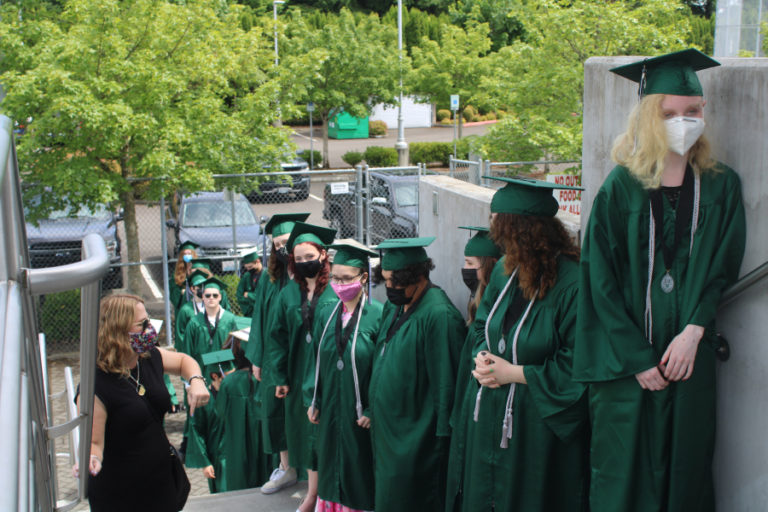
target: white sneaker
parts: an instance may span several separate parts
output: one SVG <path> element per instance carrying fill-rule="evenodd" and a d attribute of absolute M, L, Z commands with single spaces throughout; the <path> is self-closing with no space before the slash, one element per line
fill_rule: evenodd
<path fill-rule="evenodd" d="M 295 469 L 290 467 L 286 470 L 280 466 L 273 471 L 268 482 L 265 483 L 261 488 L 261 492 L 264 494 L 270 494 L 275 493 L 285 488 L 293 485 L 297 483 L 297 474 Z"/>

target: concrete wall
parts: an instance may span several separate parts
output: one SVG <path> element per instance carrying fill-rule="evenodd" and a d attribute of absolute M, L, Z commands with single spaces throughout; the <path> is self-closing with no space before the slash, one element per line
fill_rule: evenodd
<path fill-rule="evenodd" d="M 764 511 L 768 502 L 768 393 L 768 281 L 762 281 L 721 311 L 718 320 L 719 329 L 731 343 L 733 357 L 718 368 L 718 435 L 715 457 L 715 476 L 718 511 Z M 720 58 L 723 66 L 699 72 L 707 102 L 705 113 L 707 124 L 706 135 L 712 143 L 715 157 L 736 170 L 741 178 L 747 218 L 747 248 L 741 276 L 768 260 L 768 172 L 768 110 L 765 103 L 768 98 L 768 59 Z M 594 195 L 613 165 L 610 160 L 610 151 L 614 138 L 624 131 L 627 115 L 637 100 L 637 85 L 608 72 L 609 68 L 637 60 L 628 57 L 604 58 L 590 58 L 585 65 L 583 164 L 582 224 L 586 223 Z"/>
<path fill-rule="evenodd" d="M 438 238 L 426 249 L 436 267 L 431 276 L 432 281 L 446 291 L 452 301 L 465 317 L 469 296 L 469 292 L 462 279 L 460 270 L 464 263 L 464 248 L 470 236 L 470 231 L 457 228 L 461 226 L 489 226 L 489 206 L 494 190 L 471 184 L 445 176 L 430 175 L 422 177 L 419 189 L 419 236 L 434 236 Z M 577 216 L 560 211 L 558 216 L 574 236 L 578 235 L 579 221 Z"/>

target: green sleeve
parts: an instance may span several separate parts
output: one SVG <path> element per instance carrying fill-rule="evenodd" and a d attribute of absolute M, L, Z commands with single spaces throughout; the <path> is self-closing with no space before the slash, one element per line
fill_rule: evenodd
<path fill-rule="evenodd" d="M 484 291 L 483 296 L 476 312 L 474 321 L 469 329 L 470 333 L 469 337 L 467 341 L 471 346 L 469 353 L 472 360 L 480 350 L 486 350 L 485 327 L 490 311 L 510 276 L 504 275 L 504 267 L 505 257 L 502 257 L 495 265 L 490 277 L 489 282 Z M 471 364 L 470 368 L 474 369 L 474 364 Z"/>
<path fill-rule="evenodd" d="M 645 336 L 642 326 L 636 324 L 624 306 L 625 300 L 623 292 L 624 280 L 632 277 L 623 274 L 617 265 L 627 257 L 619 252 L 628 245 L 619 234 L 626 230 L 626 220 L 620 213 L 616 204 L 612 204 L 605 189 L 601 189 L 594 202 L 586 231 L 581 253 L 576 344 L 574 356 L 574 379 L 585 382 L 612 380 L 637 374 L 658 364 L 658 358 Z"/>
<path fill-rule="evenodd" d="M 334 343 L 334 322 L 332 321 L 328 328 L 331 334 L 326 333 L 326 341 L 323 340 L 323 332 L 325 327 L 333 312 L 335 304 L 331 303 L 323 303 L 318 305 L 312 332 L 313 348 L 310 356 L 307 360 L 305 375 L 307 376 L 304 380 L 302 392 L 305 406 L 310 407 L 315 389 L 315 379 L 316 373 L 321 373 L 317 366 L 317 362 L 318 352 L 322 343 Z M 321 374 L 318 377 L 318 386 L 316 398 L 316 405 L 318 409 L 320 408 L 321 386 Z"/>
<path fill-rule="evenodd" d="M 185 333 L 186 327 L 191 319 L 189 310 L 185 308 L 180 308 L 175 319 L 175 336 L 174 345 L 179 352 L 188 353 L 188 349 L 185 343 Z"/>
<path fill-rule="evenodd" d="M 576 324 L 577 290 L 574 286 L 562 292 L 557 314 L 554 320 L 555 325 L 542 325 L 543 329 L 554 329 L 558 345 L 557 351 L 541 365 L 525 365 L 523 369 L 528 388 L 536 408 L 545 423 L 560 439 L 565 440 L 578 429 L 587 417 L 585 395 L 586 385 L 572 380 L 572 363 Z"/>
<path fill-rule="evenodd" d="M 182 292 L 179 286 L 176 284 L 173 273 L 169 273 L 169 298 L 170 302 L 174 309 L 174 312 L 176 312 L 180 309 L 181 303 Z"/>
<path fill-rule="evenodd" d="M 222 297 L 221 302 L 220 304 L 222 308 L 228 311 L 231 311 L 231 304 L 230 304 L 228 295 L 226 290 L 222 290 Z"/>
<path fill-rule="evenodd" d="M 431 384 L 430 388 L 433 394 L 432 398 L 437 416 L 436 436 L 441 437 L 450 436 L 450 419 L 455 391 L 456 371 L 461 344 L 466 333 L 466 329 L 461 315 L 452 306 L 444 305 L 433 308 L 426 326 L 427 330 L 421 333 L 422 338 L 428 347 L 425 359 L 427 374 Z"/>
<path fill-rule="evenodd" d="M 266 340 L 265 351 L 269 360 L 273 382 L 269 383 L 276 386 L 288 384 L 288 373 L 289 340 L 290 332 L 287 324 L 286 311 L 286 307 L 284 299 L 287 295 L 288 288 L 284 288 L 277 296 L 274 307 L 272 319 L 269 323 L 269 334 Z"/>
<path fill-rule="evenodd" d="M 694 311 L 688 323 L 705 327 L 711 325 L 714 320 L 723 291 L 738 279 L 738 274 L 744 254 L 746 239 L 746 222 L 741 193 L 741 186 L 737 175 L 729 170 L 725 193 L 726 198 L 722 215 L 723 222 L 717 235 L 712 241 L 717 245 L 708 267 L 709 275 L 704 278 L 707 285 L 702 294 L 700 302 Z"/>
<path fill-rule="evenodd" d="M 189 420 L 190 426 L 188 434 L 188 442 L 184 465 L 191 468 L 205 468 L 213 463 L 208 457 L 209 449 L 207 441 L 210 434 L 210 420 L 209 415 L 213 412 L 211 403 L 206 406 L 196 409 L 194 416 L 190 416 Z"/>

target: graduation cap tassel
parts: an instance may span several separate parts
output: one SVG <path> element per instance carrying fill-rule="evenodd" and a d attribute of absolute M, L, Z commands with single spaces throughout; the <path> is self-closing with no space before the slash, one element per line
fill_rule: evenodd
<path fill-rule="evenodd" d="M 642 100 L 644 93 L 646 85 L 647 77 L 647 69 L 644 63 L 642 68 L 641 75 L 639 82 L 638 97 L 638 101 Z"/>

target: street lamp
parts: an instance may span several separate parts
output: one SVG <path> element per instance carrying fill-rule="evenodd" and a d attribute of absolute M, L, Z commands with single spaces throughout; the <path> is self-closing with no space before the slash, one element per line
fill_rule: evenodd
<path fill-rule="evenodd" d="M 277 11 L 277 7 L 279 4 L 283 4 L 286 2 L 283 0 L 273 0 L 273 10 L 274 32 L 274 40 L 275 62 L 274 64 L 275 68 L 275 72 L 277 72 L 277 68 L 279 64 L 278 39 Z M 281 112 L 278 98 L 276 109 L 277 117 L 275 121 L 274 125 L 278 127 L 282 125 L 281 120 Z"/>
<path fill-rule="evenodd" d="M 402 107 L 403 107 L 403 80 L 402 76 L 403 72 L 402 68 L 403 64 L 402 45 L 402 34 L 403 30 L 402 23 L 402 0 L 398 0 L 398 46 L 399 68 L 399 95 L 398 118 L 398 137 L 395 145 L 398 155 L 398 165 L 404 167 L 408 165 L 408 145 L 405 140 L 404 131 L 404 123 Z"/>

